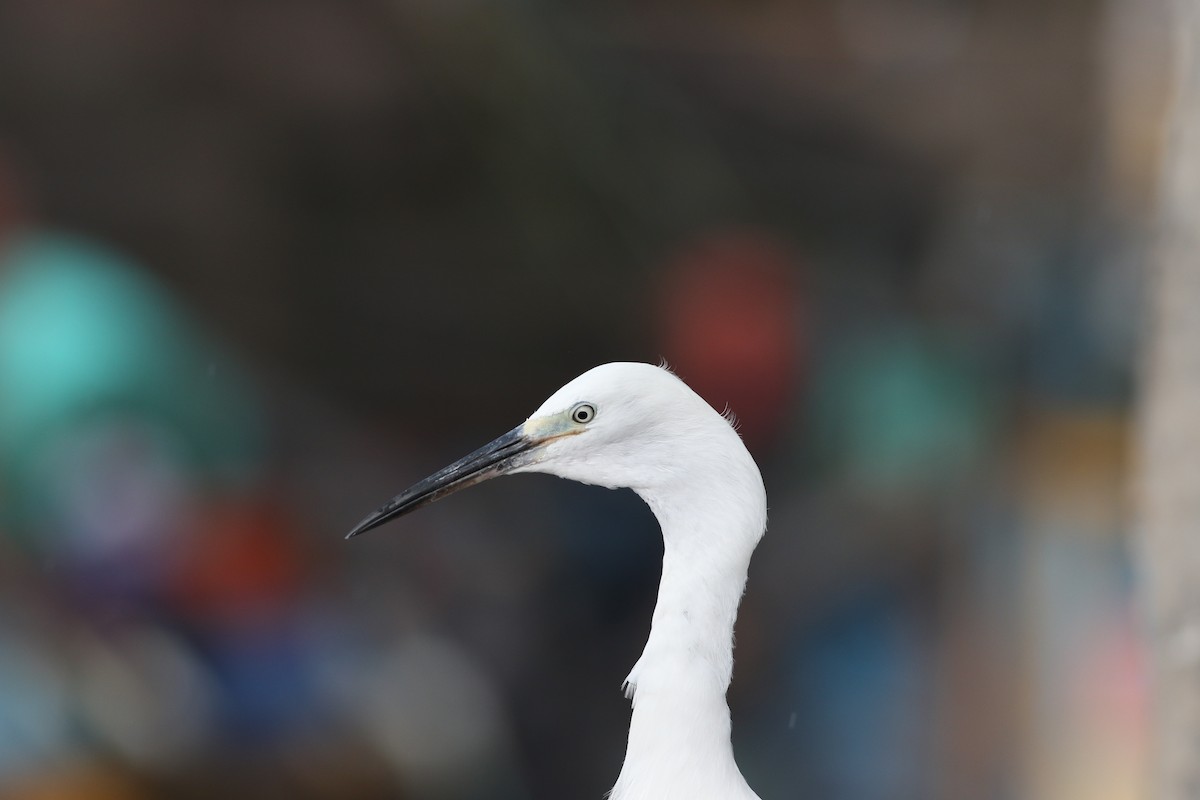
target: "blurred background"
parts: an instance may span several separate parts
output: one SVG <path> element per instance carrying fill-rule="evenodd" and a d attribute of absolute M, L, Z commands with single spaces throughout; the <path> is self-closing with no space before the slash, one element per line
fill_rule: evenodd
<path fill-rule="evenodd" d="M 619 773 L 629 710 L 618 688 L 646 639 L 662 548 L 654 518 L 635 496 L 531 475 L 489 483 L 351 544 L 344 531 L 400 489 L 519 423 L 564 381 L 605 360 L 665 360 L 718 409 L 732 408 L 766 479 L 772 511 L 739 618 L 732 706 L 735 751 L 749 781 L 764 798 L 1112 800 L 1143 797 L 1147 696 L 1131 565 L 1125 484 L 1143 285 L 1140 260 L 1154 203 L 1171 62 L 1168 16 L 1157 0 L 829 0 L 665 3 L 442 0 L 0 0 L 0 797 L 38 800 L 180 798 L 601 798 Z"/>

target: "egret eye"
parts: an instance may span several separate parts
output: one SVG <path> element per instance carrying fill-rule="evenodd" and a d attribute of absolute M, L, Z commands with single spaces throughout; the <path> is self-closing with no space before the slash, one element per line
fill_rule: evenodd
<path fill-rule="evenodd" d="M 582 424 L 586 424 L 592 421 L 596 414 L 595 407 L 587 403 L 579 403 L 571 410 L 571 418 L 575 423 Z"/>

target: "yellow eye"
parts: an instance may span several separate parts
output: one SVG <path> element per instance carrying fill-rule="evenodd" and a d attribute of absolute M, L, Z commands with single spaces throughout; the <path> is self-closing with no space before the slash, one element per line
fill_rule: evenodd
<path fill-rule="evenodd" d="M 578 403 L 571 411 L 571 418 L 575 423 L 582 424 L 586 424 L 592 421 L 596 414 L 596 410 L 591 404 L 585 403 Z"/>

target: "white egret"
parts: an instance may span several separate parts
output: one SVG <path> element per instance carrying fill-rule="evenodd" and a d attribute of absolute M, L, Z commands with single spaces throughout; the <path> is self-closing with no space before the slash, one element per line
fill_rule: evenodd
<path fill-rule="evenodd" d="M 730 740 L 730 715 L 725 696 L 732 676 L 733 629 L 751 555 L 767 524 L 765 492 L 759 470 L 731 424 L 668 370 L 643 363 L 610 363 L 592 369 L 560 388 L 523 424 L 480 449 L 418 483 L 364 519 L 347 537 L 352 537 L 467 486 L 507 473 L 540 472 L 611 488 L 630 487 L 649 505 L 660 523 L 665 546 L 660 587 L 647 644 L 624 684 L 633 705 L 625 762 L 611 794 L 612 800 L 758 800 L 735 763 Z"/>

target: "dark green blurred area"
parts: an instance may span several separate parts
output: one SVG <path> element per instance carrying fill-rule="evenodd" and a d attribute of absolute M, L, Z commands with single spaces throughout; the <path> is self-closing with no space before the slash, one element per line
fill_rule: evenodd
<path fill-rule="evenodd" d="M 738 762 L 763 798 L 1130 798 L 1142 796 L 1144 696 L 1123 496 L 1141 302 L 1138 262 L 1154 195 L 1167 52 L 1164 13 L 1158 3 L 828 0 L 794 3 L 169 2 L 0 0 L 0 796 L 18 798 L 600 798 L 618 774 L 629 708 L 617 688 L 645 642 L 658 574 L 657 525 L 635 496 L 531 477 L 487 484 L 350 544 L 343 532 L 396 491 L 519 422 L 559 385 L 599 362 L 664 359 L 716 407 L 733 411 L 767 481 L 772 523 L 750 570 L 730 696 Z"/>

